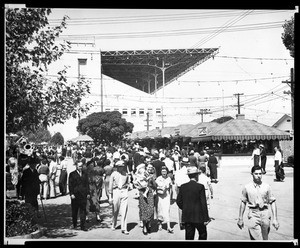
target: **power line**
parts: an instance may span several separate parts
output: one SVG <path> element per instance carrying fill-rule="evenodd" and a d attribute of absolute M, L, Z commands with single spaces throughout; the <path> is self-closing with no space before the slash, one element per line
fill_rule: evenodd
<path fill-rule="evenodd" d="M 120 16 L 96 18 L 69 18 L 67 25 L 88 25 L 111 24 L 120 24 L 142 22 L 146 22 L 179 21 L 183 21 L 196 19 L 200 19 L 229 17 L 239 15 L 240 10 L 236 11 L 220 11 L 216 12 L 216 11 L 201 13 L 182 13 L 157 15 L 145 16 L 124 16 L 120 17 Z M 283 12 L 287 12 L 287 10 L 267 11 L 256 11 L 250 15 L 272 14 L 273 13 L 277 14 Z M 53 19 L 49 18 L 50 25 L 60 24 L 61 19 Z"/>
<path fill-rule="evenodd" d="M 205 34 L 210 34 L 209 36 L 199 41 L 195 46 L 199 46 L 202 45 L 213 38 L 219 34 L 223 32 L 235 32 L 255 30 L 277 28 L 282 28 L 282 22 L 275 22 L 252 24 L 238 25 L 230 27 L 229 24 L 232 25 L 241 19 L 245 17 L 245 15 L 241 18 L 240 18 L 233 23 L 230 23 L 223 27 L 215 27 L 196 29 L 191 29 L 167 30 L 161 31 L 163 30 L 158 30 L 143 32 L 131 32 L 101 33 L 95 33 L 83 34 L 77 35 L 79 34 L 60 35 L 57 39 L 80 39 L 89 37 L 93 37 L 95 39 L 110 39 L 131 38 L 142 38 L 153 37 L 176 36 L 186 35 Z"/>
<path fill-rule="evenodd" d="M 213 82 L 217 83 L 228 82 L 240 82 L 253 81 L 258 82 L 256 81 L 269 80 L 274 79 L 285 78 L 289 76 L 278 76 L 276 77 L 267 77 L 259 78 L 243 79 L 239 79 L 221 80 L 189 80 L 177 80 L 178 82 L 193 83 L 206 83 Z"/>
<path fill-rule="evenodd" d="M 280 60 L 285 61 L 290 60 L 294 60 L 294 59 L 278 58 L 274 58 L 258 57 L 246 57 L 230 56 L 224 56 L 216 55 L 215 57 L 219 58 L 223 58 L 238 59 L 253 60 L 261 60 L 259 61 L 266 60 Z"/>
<path fill-rule="evenodd" d="M 242 14 L 236 18 L 235 18 L 232 20 L 228 21 L 220 28 L 213 33 L 206 37 L 202 39 L 197 43 L 192 47 L 198 47 L 202 45 L 213 38 L 226 30 L 231 26 L 235 24 L 237 22 L 242 19 L 248 14 L 252 12 L 253 11 L 247 10 L 249 11 L 246 11 Z"/>
<path fill-rule="evenodd" d="M 122 22 L 126 23 L 128 22 L 159 21 L 180 20 L 194 19 L 196 18 L 198 19 L 228 17 L 238 15 L 242 10 L 224 10 L 222 11 L 206 11 L 201 13 L 197 12 L 178 13 L 172 14 L 167 14 L 155 15 L 151 14 L 150 16 L 145 15 L 139 16 L 118 16 L 106 17 L 74 18 L 70 18 L 68 22 L 77 23 L 89 23 L 87 22 L 94 23 L 101 22 L 105 23 L 113 22 L 111 23 Z M 250 15 L 272 14 L 276 14 L 284 12 L 290 12 L 290 10 L 256 10 Z M 61 19 L 48 18 L 48 20 L 51 24 L 54 23 L 60 23 Z"/>

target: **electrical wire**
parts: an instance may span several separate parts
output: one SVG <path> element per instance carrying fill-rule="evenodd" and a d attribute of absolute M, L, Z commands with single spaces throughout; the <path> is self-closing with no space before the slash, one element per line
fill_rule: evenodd
<path fill-rule="evenodd" d="M 235 24 L 237 22 L 245 17 L 252 12 L 254 11 L 252 10 L 248 10 L 246 11 L 236 18 L 235 18 L 232 20 L 227 21 L 223 26 L 213 33 L 206 37 L 202 39 L 193 46 L 193 48 L 198 47 L 199 47 L 207 42 L 218 35 L 223 32 L 231 26 Z"/>
<path fill-rule="evenodd" d="M 213 38 L 221 33 L 226 32 L 236 32 L 245 31 L 266 29 L 277 28 L 282 28 L 282 22 L 273 22 L 252 24 L 238 25 L 231 27 L 228 25 L 232 25 L 246 16 L 244 15 L 243 17 L 239 18 L 232 23 L 230 23 L 223 27 L 214 27 L 195 29 L 164 30 L 160 30 L 136 32 L 127 32 L 105 33 L 97 33 L 79 34 L 81 35 L 76 34 L 60 35 L 57 39 L 71 40 L 92 38 L 96 40 L 101 39 L 109 39 L 142 38 L 155 37 L 176 36 L 189 35 L 206 34 L 210 34 L 209 36 L 204 38 L 194 45 L 194 47 L 198 47 L 202 45 Z"/>
<path fill-rule="evenodd" d="M 140 16 L 118 16 L 103 18 L 70 18 L 67 23 L 67 25 L 88 25 L 111 24 L 117 24 L 136 23 L 149 22 L 180 21 L 184 21 L 197 19 L 218 18 L 229 17 L 239 15 L 240 10 L 236 11 L 217 11 L 201 13 L 179 13 L 168 15 L 169 14 L 162 15 Z M 253 14 L 252 12 L 251 15 L 272 14 L 276 14 L 289 11 L 290 10 L 286 10 L 266 11 L 265 10 L 261 11 L 256 10 Z M 53 19 L 49 18 L 48 20 L 50 25 L 60 24 L 61 20 L 59 19 Z"/>

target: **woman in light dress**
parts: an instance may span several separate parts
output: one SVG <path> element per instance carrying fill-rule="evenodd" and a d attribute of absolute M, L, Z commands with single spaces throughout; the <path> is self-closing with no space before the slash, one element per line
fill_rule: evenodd
<path fill-rule="evenodd" d="M 162 223 L 167 223 L 167 229 L 168 233 L 173 233 L 173 230 L 170 225 L 170 205 L 171 207 L 170 199 L 172 188 L 172 183 L 171 179 L 167 174 L 167 167 L 163 166 L 161 170 L 161 176 L 157 177 L 156 182 L 157 186 L 158 204 L 158 229 L 162 231 Z"/>

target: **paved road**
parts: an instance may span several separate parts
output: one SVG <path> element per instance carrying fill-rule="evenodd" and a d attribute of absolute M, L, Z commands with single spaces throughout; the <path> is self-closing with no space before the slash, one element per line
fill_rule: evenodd
<path fill-rule="evenodd" d="M 43 201 L 47 219 L 46 223 L 44 216 L 40 219 L 41 225 L 47 227 L 47 233 L 40 239 L 71 240 L 118 240 L 184 240 L 184 231 L 180 230 L 178 224 L 178 209 L 176 203 L 172 204 L 170 213 L 171 225 L 174 229 L 174 234 L 167 233 L 165 226 L 162 231 L 158 231 L 154 222 L 152 233 L 145 236 L 139 226 L 138 204 L 138 200 L 134 198 L 136 190 L 129 191 L 129 202 L 128 225 L 129 235 L 125 235 L 121 233 L 120 226 L 113 232 L 110 227 L 111 208 L 104 197 L 101 204 L 101 212 L 102 222 L 97 222 L 95 216 L 91 213 L 89 216 L 91 219 L 87 226 L 89 230 L 87 232 L 72 229 L 70 199 L 69 195 Z M 240 166 L 235 166 L 219 167 L 219 184 L 213 184 L 214 190 L 214 197 L 210 211 L 210 216 L 215 219 L 208 226 L 208 240 L 249 240 L 247 228 L 241 230 L 236 226 L 242 186 L 253 179 L 250 174 L 250 167 Z M 285 168 L 286 178 L 284 182 L 273 182 L 274 176 L 273 167 L 267 168 L 267 174 L 263 176 L 263 180 L 271 185 L 274 194 L 277 199 L 278 217 L 280 224 L 280 228 L 276 231 L 272 226 L 269 237 L 270 240 L 282 240 L 284 241 L 293 240 L 294 207 L 293 168 Z M 244 216 L 245 224 L 247 227 L 247 209 Z M 196 233 L 195 239 L 199 238 Z M 41 204 L 39 209 L 42 210 Z M 70 168 L 72 171 L 72 164 Z"/>

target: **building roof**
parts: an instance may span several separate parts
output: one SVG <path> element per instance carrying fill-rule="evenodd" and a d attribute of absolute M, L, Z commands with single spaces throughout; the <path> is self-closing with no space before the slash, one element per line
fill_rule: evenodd
<path fill-rule="evenodd" d="M 181 124 L 181 125 L 170 127 L 165 127 L 161 129 L 155 129 L 147 131 L 141 131 L 135 132 L 131 134 L 130 139 L 134 139 L 132 140 L 138 139 L 153 138 L 151 139 L 158 138 L 171 138 L 182 137 L 186 137 L 186 135 L 190 130 L 194 128 L 194 125 L 192 124 Z"/>
<path fill-rule="evenodd" d="M 286 132 L 280 130 L 276 128 L 265 125 L 252 120 L 244 119 L 233 119 L 218 125 L 213 128 L 210 133 L 197 137 L 193 136 L 191 141 L 196 141 L 219 140 L 273 140 L 277 139 L 282 140 L 290 140 L 290 134 Z"/>
<path fill-rule="evenodd" d="M 281 118 L 272 125 L 272 127 L 276 127 L 274 128 L 278 127 L 278 125 L 282 123 L 286 118 L 292 118 L 292 117 L 286 114 L 284 114 Z"/>
<path fill-rule="evenodd" d="M 170 83 L 218 53 L 219 49 L 217 48 L 199 48 L 197 49 L 176 49 L 154 50 L 138 50 L 116 51 L 101 51 L 101 58 L 102 72 L 103 74 L 128 85 L 135 88 L 151 94 L 163 87 L 163 75 L 162 68 L 165 68 L 164 72 L 165 74 L 165 85 Z M 155 87 L 155 77 L 157 80 L 157 84 Z"/>

